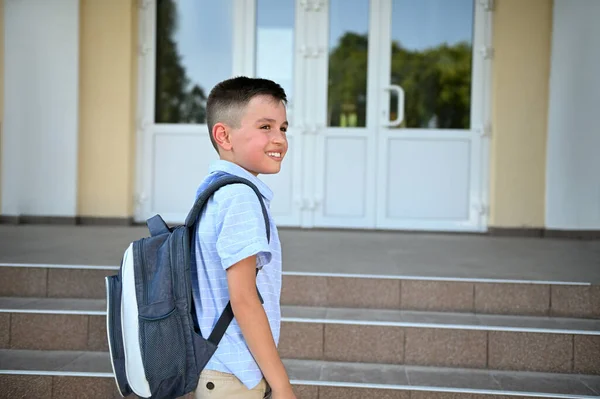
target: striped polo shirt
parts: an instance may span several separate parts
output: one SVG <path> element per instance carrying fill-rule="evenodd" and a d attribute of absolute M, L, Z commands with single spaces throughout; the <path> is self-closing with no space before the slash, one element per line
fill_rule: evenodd
<path fill-rule="evenodd" d="M 279 341 L 281 316 L 280 309 L 281 276 L 282 272 L 281 255 L 281 246 L 276 227 L 270 215 L 269 205 L 274 195 L 267 185 L 249 172 L 234 163 L 218 160 L 210 164 L 209 174 L 199 186 L 197 196 L 212 182 L 225 173 L 241 177 L 251 181 L 260 191 L 268 211 L 271 234 L 270 244 L 267 239 L 265 221 L 258 198 L 251 188 L 242 184 L 234 184 L 221 188 L 210 198 L 201 215 L 193 245 L 192 270 L 192 285 L 198 321 L 203 337 L 208 338 L 229 299 L 228 285 L 226 271 L 229 267 L 250 256 L 257 255 L 257 266 L 260 270 L 257 276 L 257 287 L 264 301 L 263 305 L 268 319 L 275 343 Z M 252 389 L 259 383 L 263 376 L 248 348 L 236 319 L 234 318 L 220 343 L 216 352 L 207 365 L 206 369 L 233 374 L 248 388 Z"/>

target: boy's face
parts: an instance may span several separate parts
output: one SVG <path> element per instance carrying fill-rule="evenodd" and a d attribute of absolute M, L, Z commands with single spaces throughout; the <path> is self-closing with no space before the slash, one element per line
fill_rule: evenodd
<path fill-rule="evenodd" d="M 280 101 L 265 95 L 253 97 L 243 112 L 239 128 L 228 127 L 229 133 L 229 145 L 221 149 L 221 158 L 234 162 L 254 175 L 263 174 L 274 174 L 280 171 L 282 161 L 286 154 L 288 147 L 286 133 L 288 126 L 285 105 Z"/>

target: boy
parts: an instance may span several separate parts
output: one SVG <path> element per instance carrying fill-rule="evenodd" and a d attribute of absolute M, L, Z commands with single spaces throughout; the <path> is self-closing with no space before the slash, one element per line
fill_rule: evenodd
<path fill-rule="evenodd" d="M 275 223 L 269 219 L 271 235 L 268 243 L 264 218 L 258 197 L 250 187 L 240 184 L 225 186 L 214 194 L 203 211 L 194 241 L 195 262 L 192 266 L 193 291 L 199 325 L 204 337 L 208 337 L 229 300 L 235 316 L 219 345 L 218 349 L 201 374 L 195 394 L 195 398 L 263 398 L 271 391 L 273 399 L 295 398 L 289 379 L 276 348 L 280 330 L 281 247 Z M 268 209 L 274 193 L 256 176 L 278 173 L 287 150 L 286 94 L 279 85 L 269 80 L 240 77 L 220 82 L 210 93 L 207 103 L 207 122 L 211 141 L 221 159 L 210 164 L 210 172 L 198 189 L 198 194 L 217 177 L 225 173 L 246 178 L 257 186 Z M 264 301 L 264 306 L 260 301 L 257 288 Z"/>

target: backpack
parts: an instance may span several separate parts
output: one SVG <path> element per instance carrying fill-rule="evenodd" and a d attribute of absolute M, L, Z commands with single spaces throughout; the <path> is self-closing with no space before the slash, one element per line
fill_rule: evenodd
<path fill-rule="evenodd" d="M 204 340 L 199 329 L 192 295 L 191 274 L 191 253 L 198 217 L 208 200 L 219 188 L 231 184 L 245 184 L 251 187 L 258 196 L 265 219 L 268 240 L 270 236 L 270 227 L 267 211 L 261 194 L 256 186 L 248 180 L 230 175 L 219 176 L 198 196 L 183 225 L 170 228 L 158 214 L 147 220 L 150 236 L 132 242 L 124 253 L 119 274 L 106 277 L 107 303 L 107 334 L 111 363 L 118 389 L 123 397 L 133 393 L 143 398 L 177 398 L 195 390 L 201 372 L 214 353 L 233 317 L 230 302 L 226 306 L 209 338 Z"/>

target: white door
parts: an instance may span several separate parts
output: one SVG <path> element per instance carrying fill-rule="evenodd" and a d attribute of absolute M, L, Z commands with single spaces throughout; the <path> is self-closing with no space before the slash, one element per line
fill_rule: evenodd
<path fill-rule="evenodd" d="M 301 76 L 302 65 L 295 67 L 295 32 L 296 6 L 293 0 L 147 0 L 140 3 L 139 104 L 137 146 L 138 150 L 135 219 L 141 222 L 159 212 L 167 222 L 182 223 L 192 205 L 197 188 L 207 172 L 209 163 L 218 157 L 210 142 L 205 117 L 206 100 L 212 87 L 220 81 L 237 75 L 258 76 L 274 79 L 282 85 L 288 94 L 290 127 L 288 131 L 290 150 L 279 174 L 275 176 L 261 176 L 276 194 L 270 209 L 280 226 L 300 226 L 301 196 L 300 190 L 302 146 L 294 116 L 295 108 L 301 108 L 295 77 Z"/>
<path fill-rule="evenodd" d="M 331 0 L 318 16 L 318 25 L 323 28 L 318 34 L 316 46 L 323 55 L 316 64 L 319 88 L 315 92 L 316 96 L 313 108 L 317 129 L 314 144 L 314 162 L 316 167 L 314 182 L 314 227 L 375 228 L 376 182 L 377 98 L 378 92 L 368 77 L 370 71 L 376 69 L 375 43 L 372 39 L 373 30 L 372 11 L 376 1 L 354 0 L 351 4 L 342 0 Z"/>
<path fill-rule="evenodd" d="M 317 86 L 311 114 L 314 118 L 315 138 L 310 149 L 314 156 L 313 218 L 313 226 L 423 230 L 477 231 L 486 229 L 487 129 L 486 83 L 489 79 L 489 62 L 486 58 L 490 16 L 483 2 L 468 0 L 353 0 L 330 0 L 315 17 L 317 26 L 327 29 L 313 29 L 318 35 L 312 51 L 323 55 L 315 65 Z"/>
<path fill-rule="evenodd" d="M 377 228 L 468 231 L 485 231 L 487 220 L 487 138 L 489 119 L 486 84 L 489 80 L 489 20 L 488 3 L 468 0 L 379 0 L 373 14 L 379 13 L 379 29 L 375 40 L 382 44 L 378 54 L 377 81 L 380 114 L 377 149 Z"/>

